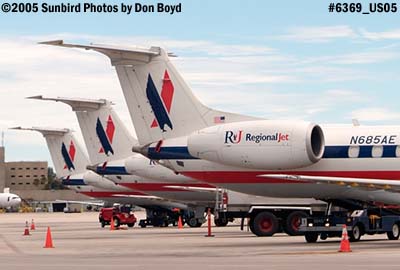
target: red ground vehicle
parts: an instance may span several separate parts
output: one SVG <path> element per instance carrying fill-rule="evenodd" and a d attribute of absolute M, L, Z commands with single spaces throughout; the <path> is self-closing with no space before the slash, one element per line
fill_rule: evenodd
<path fill-rule="evenodd" d="M 113 217 L 114 225 L 115 227 L 119 227 L 121 225 L 127 224 L 129 228 L 130 227 L 133 227 L 135 224 L 137 220 L 134 214 L 131 212 L 129 207 L 115 207 L 111 208 L 103 208 L 100 210 L 99 217 L 99 223 L 100 221 L 102 227 L 105 227 L 105 225 L 110 225 L 111 221 L 112 216 Z"/>

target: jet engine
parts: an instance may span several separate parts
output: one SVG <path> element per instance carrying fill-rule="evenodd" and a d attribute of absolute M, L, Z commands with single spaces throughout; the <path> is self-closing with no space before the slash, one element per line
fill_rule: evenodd
<path fill-rule="evenodd" d="M 119 187 L 113 182 L 91 171 L 87 171 L 83 176 L 83 179 L 86 185 L 94 186 L 95 187 L 109 190 L 113 190 Z"/>
<path fill-rule="evenodd" d="M 251 121 L 223 124 L 210 127 L 192 133 L 188 138 L 188 150 L 191 155 L 198 158 L 226 165 L 237 166 L 254 169 L 277 170 L 301 168 L 317 162 L 321 159 L 324 151 L 324 137 L 322 129 L 317 125 L 309 122 L 295 121 L 258 120 L 256 121 Z"/>

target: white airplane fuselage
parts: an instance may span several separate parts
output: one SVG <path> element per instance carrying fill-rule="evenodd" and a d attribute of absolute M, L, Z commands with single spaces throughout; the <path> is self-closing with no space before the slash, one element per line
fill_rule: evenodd
<path fill-rule="evenodd" d="M 263 196 L 282 197 L 297 197 L 325 199 L 355 199 L 365 201 L 377 201 L 387 203 L 400 203 L 400 194 L 381 190 L 358 189 L 348 186 L 309 183 L 259 177 L 264 174 L 292 174 L 359 178 L 400 180 L 400 126 L 352 126 L 326 125 L 322 127 L 325 139 L 325 148 L 323 158 L 310 166 L 295 169 L 281 170 L 264 170 L 230 166 L 191 157 L 166 160 L 163 161 L 168 167 L 184 175 L 204 181 L 213 185 L 245 193 Z M 177 139 L 172 140 L 173 144 L 169 144 L 169 140 L 165 140 L 161 149 L 155 156 L 149 156 L 150 158 L 161 159 L 163 151 L 169 151 L 169 158 L 172 149 L 181 149 L 187 147 L 187 137 L 182 137 L 177 144 Z M 151 144 L 149 148 L 154 153 L 155 144 Z M 262 155 L 275 155 L 266 151 Z"/>
<path fill-rule="evenodd" d="M 15 207 L 19 206 L 21 202 L 21 198 L 18 195 L 10 193 L 0 193 L 0 208 L 4 208 Z"/>

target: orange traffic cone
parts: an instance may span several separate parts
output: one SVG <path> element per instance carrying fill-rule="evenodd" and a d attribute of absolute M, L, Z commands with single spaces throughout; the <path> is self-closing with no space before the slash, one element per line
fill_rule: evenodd
<path fill-rule="evenodd" d="M 179 215 L 178 220 L 178 229 L 183 229 L 182 217 Z"/>
<path fill-rule="evenodd" d="M 47 232 L 45 244 L 44 248 L 54 248 L 52 240 L 51 231 L 49 226 L 47 229 Z"/>
<path fill-rule="evenodd" d="M 23 235 L 25 236 L 30 235 L 29 231 L 29 227 L 28 222 L 27 220 L 26 223 L 24 233 Z"/>
<path fill-rule="evenodd" d="M 113 217 L 111 217 L 110 228 L 111 231 L 115 230 L 115 226 Z"/>
<path fill-rule="evenodd" d="M 339 252 L 351 252 L 350 243 L 348 237 L 347 227 L 344 223 L 342 231 L 342 238 L 340 246 Z"/>
<path fill-rule="evenodd" d="M 35 230 L 35 224 L 33 218 L 31 222 L 30 230 Z"/>

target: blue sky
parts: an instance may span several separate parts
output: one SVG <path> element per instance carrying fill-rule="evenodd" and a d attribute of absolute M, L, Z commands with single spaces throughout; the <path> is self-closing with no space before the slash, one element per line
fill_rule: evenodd
<path fill-rule="evenodd" d="M 62 38 L 71 42 L 92 42 L 142 46 L 161 45 L 180 56 L 174 61 L 196 94 L 205 104 L 219 109 L 273 118 L 291 118 L 311 120 L 320 123 L 350 123 L 352 118 L 358 118 L 362 124 L 399 124 L 400 118 L 398 85 L 400 66 L 400 14 L 377 14 L 369 15 L 328 13 L 328 1 L 182 1 L 182 13 L 173 15 L 163 14 L 45 14 L 0 14 L 0 62 L 0 130 L 6 131 L 6 160 L 51 160 L 43 139 L 39 134 L 9 131 L 11 126 L 49 126 L 73 128 L 79 137 L 79 129 L 75 117 L 67 106 L 28 100 L 23 97 L 39 94 L 93 98 L 107 98 L 115 101 L 117 110 L 129 127 L 133 130 L 116 75 L 106 58 L 98 54 L 37 45 L 38 41 Z M 362 1 L 365 8 L 370 2 Z M 154 3 L 154 1 L 143 1 L 140 3 Z M 118 4 L 122 1 L 108 1 Z M 105 1 L 91 1 L 101 3 Z"/>

